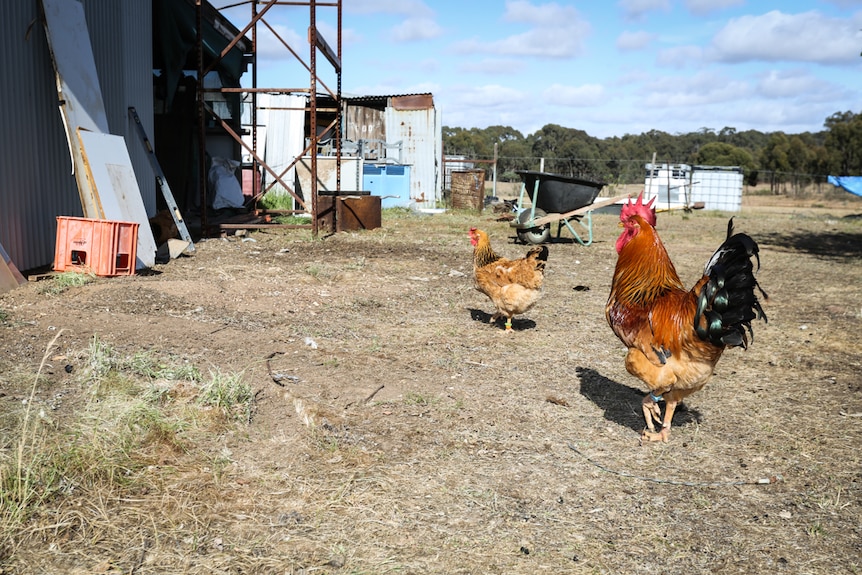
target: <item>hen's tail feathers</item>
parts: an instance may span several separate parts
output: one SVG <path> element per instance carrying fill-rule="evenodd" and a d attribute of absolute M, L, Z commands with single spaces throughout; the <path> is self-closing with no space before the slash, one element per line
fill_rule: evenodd
<path fill-rule="evenodd" d="M 527 252 L 527 257 L 535 257 L 536 260 L 547 261 L 549 253 L 548 247 L 545 245 L 540 245 L 532 248 Z"/>
<path fill-rule="evenodd" d="M 549 253 L 548 247 L 544 245 L 536 246 L 530 249 L 525 257 L 529 260 L 530 259 L 534 260 L 536 269 L 544 271 L 545 265 L 547 261 Z"/>
<path fill-rule="evenodd" d="M 758 245 L 751 237 L 743 233 L 733 234 L 733 218 L 728 223 L 727 239 L 717 250 L 706 265 L 704 273 L 708 280 L 699 294 L 695 319 L 695 328 L 699 337 L 718 346 L 740 347 L 747 348 L 750 336 L 753 342 L 752 319 L 768 320 L 758 300 L 757 291 L 767 300 L 768 296 L 759 285 L 754 276 L 760 265 Z"/>

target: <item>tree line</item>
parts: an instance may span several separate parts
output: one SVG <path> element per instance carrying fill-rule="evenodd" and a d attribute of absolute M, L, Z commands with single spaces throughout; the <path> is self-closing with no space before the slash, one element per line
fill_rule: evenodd
<path fill-rule="evenodd" d="M 582 130 L 550 124 L 527 136 L 508 126 L 468 129 L 444 126 L 442 130 L 444 151 L 447 158 L 462 157 L 471 160 L 492 160 L 496 143 L 497 177 L 499 181 L 520 181 L 517 170 L 539 170 L 538 158 L 544 159 L 544 171 L 610 183 L 628 184 L 642 182 L 644 177 L 644 164 L 652 161 L 653 153 L 657 163 L 679 163 L 691 165 L 741 166 L 748 186 L 768 185 L 773 192 L 799 190 L 808 185 L 825 183 L 828 175 L 862 175 L 862 115 L 848 111 L 833 114 L 824 120 L 824 130 L 814 133 L 788 134 L 781 132 L 764 133 L 754 130 L 738 131 L 730 126 L 717 131 L 705 127 L 693 133 L 675 134 L 654 130 L 641 134 L 601 139 L 593 137 Z"/>

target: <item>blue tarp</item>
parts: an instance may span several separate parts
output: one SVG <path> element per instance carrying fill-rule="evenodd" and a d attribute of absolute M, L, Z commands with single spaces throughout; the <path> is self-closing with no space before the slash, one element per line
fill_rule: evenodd
<path fill-rule="evenodd" d="M 828 183 L 844 189 L 849 192 L 858 196 L 862 196 L 862 176 L 830 176 L 828 178 Z"/>

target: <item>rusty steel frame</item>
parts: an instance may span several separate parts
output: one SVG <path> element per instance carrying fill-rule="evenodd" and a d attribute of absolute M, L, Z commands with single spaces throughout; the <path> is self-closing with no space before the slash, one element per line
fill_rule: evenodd
<path fill-rule="evenodd" d="M 315 0 L 298 1 L 278 0 L 243 0 L 228 7 L 250 4 L 251 19 L 221 53 L 219 59 L 224 57 L 250 30 L 252 35 L 252 86 L 248 88 L 204 88 L 202 79 L 217 65 L 218 59 L 204 67 L 202 36 L 202 1 L 195 0 L 197 37 L 196 41 L 198 84 L 197 97 L 199 133 L 199 152 L 198 156 L 199 188 L 201 196 L 201 226 L 203 231 L 208 230 L 206 191 L 207 181 L 205 151 L 206 147 L 206 118 L 211 116 L 241 146 L 251 154 L 254 174 L 261 168 L 273 176 L 274 181 L 262 190 L 258 178 L 252 177 L 253 193 L 252 202 L 256 202 L 278 182 L 312 216 L 310 227 L 315 238 L 319 232 L 317 152 L 320 141 L 317 128 L 319 111 L 332 111 L 331 108 L 317 108 L 317 91 L 320 87 L 335 100 L 335 119 L 322 130 L 322 134 L 334 127 L 336 160 L 336 190 L 341 187 L 342 109 L 342 0 L 319 1 Z M 305 109 L 309 114 L 309 144 L 281 173 L 277 173 L 258 155 L 257 128 L 258 107 L 257 94 L 262 93 L 308 93 L 309 105 Z M 257 69 L 257 32 L 259 24 L 263 24 L 283 46 L 309 73 L 310 83 L 308 88 L 259 87 Z M 263 17 L 277 6 L 309 6 L 308 46 L 310 59 L 307 64 L 297 51 L 286 42 Z M 251 93 L 251 147 L 206 103 L 204 95 L 211 93 Z M 284 174 L 309 152 L 311 180 L 310 198 L 300 198 L 292 187 L 283 180 Z M 317 7 L 337 8 L 337 47 L 334 51 L 316 29 Z M 317 55 L 319 50 L 335 70 L 337 81 L 335 93 L 317 75 Z M 259 227 L 273 227 L 282 225 L 267 223 Z M 306 227 L 310 226 L 283 225 L 289 228 Z M 255 227 L 255 224 L 242 224 L 244 228 Z"/>

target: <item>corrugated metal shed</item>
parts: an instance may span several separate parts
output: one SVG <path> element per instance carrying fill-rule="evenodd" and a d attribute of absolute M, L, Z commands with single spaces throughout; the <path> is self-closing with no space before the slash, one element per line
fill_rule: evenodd
<path fill-rule="evenodd" d="M 402 141 L 401 156 L 402 163 L 412 166 L 410 198 L 418 208 L 435 208 L 442 195 L 441 167 L 442 149 L 442 124 L 430 94 L 423 98 L 418 98 L 414 95 L 403 97 L 393 97 L 385 111 L 385 120 L 386 140 L 390 143 Z"/>
<path fill-rule="evenodd" d="M 53 67 L 36 0 L 6 0 L 0 25 L 0 36 L 4 57 L 4 68 L 0 86 L 0 150 L 0 240 L 17 266 L 24 270 L 50 265 L 54 256 L 57 215 L 80 216 L 82 212 L 78 191 L 71 170 L 70 154 L 58 107 Z M 128 106 L 135 106 L 146 129 L 153 133 L 151 0 L 87 0 L 84 6 L 111 131 L 125 136 L 145 204 L 154 213 L 156 189 L 152 172 L 126 115 Z"/>
<path fill-rule="evenodd" d="M 154 216 L 156 208 L 156 191 L 153 173 L 143 145 L 138 138 L 128 115 L 128 107 L 134 106 L 150 139 L 154 138 L 152 60 L 152 9 L 151 0 L 126 0 L 119 2 L 108 0 L 86 0 L 85 10 L 111 134 L 126 136 L 126 143 L 148 214 Z"/>
<path fill-rule="evenodd" d="M 378 161 L 385 164 L 399 163 L 410 166 L 410 201 L 416 208 L 433 208 L 442 198 L 442 121 L 440 113 L 435 107 L 433 95 L 429 93 L 390 95 L 350 96 L 343 98 L 345 103 L 344 140 L 352 142 L 385 142 L 385 146 L 367 145 L 364 149 L 366 163 Z M 368 152 L 376 152 L 379 157 L 369 156 Z"/>

